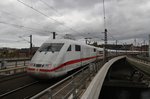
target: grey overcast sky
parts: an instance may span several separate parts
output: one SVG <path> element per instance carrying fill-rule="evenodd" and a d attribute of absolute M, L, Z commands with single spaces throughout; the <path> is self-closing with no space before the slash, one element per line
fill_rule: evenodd
<path fill-rule="evenodd" d="M 63 35 L 67 34 L 71 34 L 75 36 L 79 39 L 83 40 L 84 37 L 93 37 L 91 38 L 99 37 L 93 40 L 98 40 L 102 42 L 103 36 L 102 32 L 104 31 L 104 25 L 103 27 L 104 22 L 103 17 L 103 0 L 20 0 L 31 7 L 43 13 L 45 16 L 26 6 L 16 0 L 1 0 L 0 3 L 0 47 L 4 47 L 21 48 L 29 47 L 29 43 L 23 39 L 29 40 L 29 35 L 32 34 L 33 36 L 33 44 L 36 46 L 40 46 L 48 37 L 52 38 L 51 32 L 55 31 L 59 34 L 56 38 L 62 38 Z M 136 38 L 137 43 L 141 44 L 144 40 L 148 41 L 148 35 L 150 34 L 150 30 L 149 26 L 150 22 L 150 0 L 105 0 L 106 16 L 106 26 L 108 30 L 109 34 L 108 39 L 112 41 L 112 40 L 117 39 L 121 43 L 134 43 L 134 39 Z"/>

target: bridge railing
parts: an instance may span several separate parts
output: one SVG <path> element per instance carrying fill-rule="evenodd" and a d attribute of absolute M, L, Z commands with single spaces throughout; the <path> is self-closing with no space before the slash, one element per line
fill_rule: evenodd
<path fill-rule="evenodd" d="M 23 59 L 1 59 L 0 62 L 0 69 L 5 69 L 13 67 L 22 66 L 27 66 L 29 64 L 30 58 L 24 58 L 26 59 L 21 58 Z"/>
<path fill-rule="evenodd" d="M 0 75 L 9 75 L 22 72 L 25 72 L 27 67 L 25 66 L 21 66 L 23 67 L 17 67 L 13 68 L 5 69 L 0 70 Z"/>
<path fill-rule="evenodd" d="M 68 77 L 57 83 L 43 91 L 36 95 L 30 98 L 31 99 L 40 99 L 44 98 L 57 99 L 65 99 L 69 97 L 73 97 L 75 98 L 80 97 L 81 94 L 84 89 L 85 89 L 93 77 L 98 71 L 101 67 L 102 66 L 102 62 L 94 62 L 96 63 L 92 63 L 86 66 L 80 70 L 76 72 Z M 81 90 L 82 88 L 83 90 Z"/>
<path fill-rule="evenodd" d="M 117 61 L 121 59 L 125 58 L 125 56 L 118 56 L 120 57 L 116 57 L 110 60 L 106 63 L 104 65 L 99 71 L 93 79 L 92 81 L 86 90 L 81 97 L 81 99 L 98 99 L 100 94 L 101 89 L 105 78 L 109 69 L 112 65 L 113 64 Z"/>

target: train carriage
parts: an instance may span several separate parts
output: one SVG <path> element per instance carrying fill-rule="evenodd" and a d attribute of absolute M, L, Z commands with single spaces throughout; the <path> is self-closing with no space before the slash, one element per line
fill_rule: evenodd
<path fill-rule="evenodd" d="M 78 68 L 82 66 L 90 63 L 94 61 L 98 58 L 103 57 L 102 50 L 102 49 L 79 43 L 79 42 L 71 40 L 64 39 L 56 40 L 58 39 L 52 40 L 49 39 L 44 43 L 42 45 L 37 51 L 33 57 L 30 64 L 27 69 L 28 74 L 29 74 L 32 76 L 43 79 L 52 78 L 58 77 L 64 75 L 68 72 L 74 69 Z"/>
<path fill-rule="evenodd" d="M 43 43 L 41 47 L 37 50 L 34 56 L 32 57 L 30 65 L 27 67 L 27 71 L 29 75 L 42 79 L 49 79 L 58 77 L 66 74 L 70 71 L 78 68 L 85 65 L 90 63 L 98 59 L 103 58 L 103 50 L 102 48 L 98 48 L 88 45 L 80 43 L 80 42 L 67 39 L 52 39 L 54 40 L 48 39 L 47 41 Z M 117 53 L 118 51 L 117 55 L 120 55 L 129 53 L 132 54 L 139 53 L 139 51 L 132 51 L 122 50 L 118 50 Z M 111 56 L 112 56 L 116 55 L 116 50 L 111 50 L 107 49 L 108 54 L 106 55 Z"/>

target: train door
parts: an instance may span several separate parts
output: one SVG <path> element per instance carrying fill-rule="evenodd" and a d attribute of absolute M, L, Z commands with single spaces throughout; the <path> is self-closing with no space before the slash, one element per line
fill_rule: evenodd
<path fill-rule="evenodd" d="M 82 60 L 81 62 L 82 57 L 81 52 L 81 46 L 79 45 L 75 45 L 75 50 L 77 57 L 79 61 L 77 64 L 78 67 L 82 65 Z"/>
<path fill-rule="evenodd" d="M 70 45 L 69 46 L 67 50 L 66 57 L 65 56 L 66 61 L 64 62 L 67 62 L 73 60 L 74 60 L 73 47 L 74 46 Z M 72 63 L 70 66 L 66 66 L 66 70 L 69 70 L 73 68 L 73 67 Z"/>

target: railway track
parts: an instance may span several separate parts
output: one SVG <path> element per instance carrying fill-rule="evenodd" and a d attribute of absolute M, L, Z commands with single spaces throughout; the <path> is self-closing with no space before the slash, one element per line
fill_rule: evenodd
<path fill-rule="evenodd" d="M 13 90 L 12 90 L 0 95 L 0 98 L 7 96 L 8 96 L 8 95 L 21 90 L 25 88 L 35 84 L 39 82 L 38 81 L 34 81 L 36 82 L 33 82 L 29 84 L 22 86 Z"/>
<path fill-rule="evenodd" d="M 39 81 L 35 82 L 34 82 L 30 84 L 16 89 L 10 92 L 6 93 L 6 96 L 4 93 L 4 95 L 0 97 L 2 99 L 27 99 L 36 94 L 40 92 L 53 84 L 54 83 L 37 82 Z"/>
<path fill-rule="evenodd" d="M 55 83 L 53 82 L 50 83 L 46 82 L 42 82 L 37 81 L 33 82 L 29 84 L 19 87 L 13 90 L 12 90 L 0 95 L 0 99 L 27 99 L 36 94 L 40 92 L 48 87 L 49 87 Z"/>
<path fill-rule="evenodd" d="M 49 87 L 53 85 L 64 78 L 64 77 L 60 78 L 59 78 L 52 81 L 51 80 L 47 81 L 36 81 L 22 85 L 22 86 L 15 87 L 14 89 L 8 90 L 6 88 L 5 92 L 2 93 L 1 91 L 0 94 L 1 92 L 0 96 L 0 99 L 27 99 L 35 95 Z"/>
<path fill-rule="evenodd" d="M 18 77 L 14 77 L 14 80 L 12 76 L 12 79 L 5 80 L 0 82 L 0 99 L 27 99 L 35 95 L 49 87 L 55 84 L 65 78 L 72 74 L 74 72 L 76 71 L 76 70 L 74 71 L 71 73 L 70 73 L 67 75 L 66 76 L 51 80 L 46 81 L 42 82 L 44 81 L 38 81 L 34 79 L 33 79 L 26 74 L 23 76 Z M 79 70 L 82 68 L 78 69 L 77 68 L 77 71 Z"/>
<path fill-rule="evenodd" d="M 20 73 L 9 75 L 1 75 L 0 78 L 0 83 L 8 80 L 14 79 L 27 75 L 27 73 L 26 72 L 22 72 Z"/>
<path fill-rule="evenodd" d="M 0 82 L 0 99 L 27 99 L 31 97 L 45 89 L 51 86 L 59 81 L 63 79 L 69 75 L 71 74 L 66 75 L 66 76 L 51 80 L 43 81 L 39 81 L 30 77 L 26 74 L 24 75 L 17 75 L 17 77 L 15 77 L 15 75 L 12 77 L 10 77 L 11 79 L 4 80 Z"/>
<path fill-rule="evenodd" d="M 36 81 L 36 80 L 31 78 L 26 74 L 27 75 L 23 75 L 18 77 L 14 77 L 14 80 L 13 78 L 5 80 L 0 82 L 0 95 L 8 92 L 9 91 L 13 90 L 17 88 L 28 84 Z"/>
<path fill-rule="evenodd" d="M 38 81 L 32 78 L 31 78 L 27 75 L 23 76 L 13 79 L 11 79 L 1 82 L 0 83 L 0 99 L 26 99 L 38 93 L 48 87 L 55 83 L 54 81 L 48 82 Z"/>

